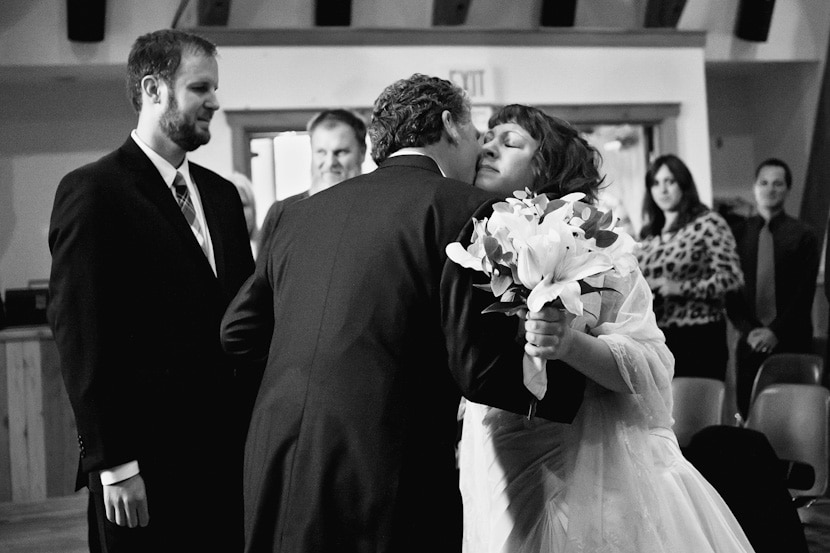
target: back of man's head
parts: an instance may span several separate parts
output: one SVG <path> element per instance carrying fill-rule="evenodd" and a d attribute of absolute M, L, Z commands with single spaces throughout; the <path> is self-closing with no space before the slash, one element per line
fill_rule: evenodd
<path fill-rule="evenodd" d="M 168 84 L 172 85 L 174 77 L 181 63 L 183 52 L 187 51 L 209 57 L 215 57 L 217 53 L 216 46 L 211 42 L 197 35 L 174 29 L 164 29 L 143 35 L 137 38 L 132 47 L 128 57 L 127 89 L 132 106 L 137 113 L 141 111 L 142 101 L 141 83 L 143 78 L 148 75 L 154 75 Z"/>
<path fill-rule="evenodd" d="M 370 125 L 368 130 L 372 144 L 372 159 L 379 164 L 391 154 L 405 147 L 423 147 L 440 141 L 444 128 L 442 120 L 442 113 L 447 110 L 454 120 L 460 122 L 469 121 L 470 104 L 465 92 L 450 81 L 421 74 L 415 74 L 408 78 L 400 80 L 387 87 L 375 101 Z"/>

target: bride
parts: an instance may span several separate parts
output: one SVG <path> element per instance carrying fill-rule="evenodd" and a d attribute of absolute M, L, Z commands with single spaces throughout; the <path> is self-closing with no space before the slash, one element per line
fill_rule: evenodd
<path fill-rule="evenodd" d="M 638 269 L 624 277 L 608 271 L 600 284 L 613 290 L 583 295 L 586 317 L 561 319 L 559 337 L 543 339 L 529 331 L 527 354 L 564 361 L 586 375 L 588 382 L 582 407 L 571 425 L 527 417 L 467 402 L 459 451 L 460 485 L 464 503 L 464 550 L 469 553 L 561 553 L 568 552 L 661 553 L 752 552 L 752 548 L 732 513 L 715 490 L 682 455 L 671 427 L 671 383 L 674 361 L 654 320 L 651 291 Z M 532 107 L 510 104 L 491 117 L 474 184 L 507 196 L 525 188 L 558 197 L 571 192 L 584 192 L 589 200 L 595 200 L 600 183 L 599 155 L 571 126 Z"/>

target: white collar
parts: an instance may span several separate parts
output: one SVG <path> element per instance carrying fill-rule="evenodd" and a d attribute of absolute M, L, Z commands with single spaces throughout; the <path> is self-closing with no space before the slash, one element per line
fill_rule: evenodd
<path fill-rule="evenodd" d="M 181 172 L 188 184 L 192 182 L 189 171 L 189 164 L 186 156 L 181 164 L 177 169 L 148 145 L 138 136 L 136 130 L 132 130 L 131 137 L 134 141 L 150 160 L 159 172 L 168 188 L 172 186 L 177 172 Z"/>
<path fill-rule="evenodd" d="M 405 155 L 417 155 L 427 157 L 431 159 L 435 162 L 439 169 L 442 175 L 446 178 L 447 176 L 440 164 L 436 159 L 421 150 L 421 149 L 413 147 L 406 147 L 400 149 L 393 153 L 388 156 L 389 158 L 394 157 Z"/>

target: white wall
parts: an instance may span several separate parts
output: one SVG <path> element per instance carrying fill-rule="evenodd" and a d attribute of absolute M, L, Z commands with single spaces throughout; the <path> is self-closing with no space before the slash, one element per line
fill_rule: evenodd
<path fill-rule="evenodd" d="M 46 238 L 53 199 L 60 178 L 71 170 L 96 159 L 114 148 L 126 139 L 135 119 L 122 82 L 97 81 L 88 83 L 66 82 L 50 87 L 32 84 L 0 85 L 0 289 L 25 286 L 29 280 L 48 278 L 50 261 Z"/>
<path fill-rule="evenodd" d="M 773 11 L 767 42 L 749 42 L 734 36 L 739 0 L 689 0 L 677 27 L 686 30 L 706 30 L 707 88 L 712 166 L 712 179 L 715 195 L 721 197 L 740 197 L 752 202 L 751 184 L 757 164 L 769 157 L 779 157 L 789 164 L 793 173 L 793 188 L 785 208 L 796 217 L 800 210 L 809 159 L 821 81 L 824 70 L 830 37 L 830 3 L 826 0 L 777 0 Z"/>
<path fill-rule="evenodd" d="M 369 106 L 386 84 L 417 71 L 445 75 L 452 66 L 485 67 L 494 74 L 493 101 L 551 104 L 679 102 L 683 108 L 677 122 L 679 151 L 695 170 L 705 198 L 709 196 L 709 158 L 703 56 L 701 49 L 653 48 L 595 48 L 383 47 L 321 48 L 277 47 L 249 48 L 229 47 L 220 49 L 220 101 L 224 109 L 309 108 L 344 105 L 354 107 Z M 75 166 L 91 161 L 123 142 L 134 121 L 120 83 L 100 83 L 96 85 L 75 84 L 52 90 L 34 87 L 27 103 L 32 109 L 0 112 L 0 157 L 0 171 L 7 176 L 0 188 L 11 199 L 1 211 L 4 241 L 0 241 L 0 288 L 24 286 L 29 279 L 47 277 L 50 263 L 45 238 L 52 197 L 60 177 Z M 227 176 L 232 171 L 230 130 L 221 114 L 212 123 L 213 140 L 193 154 L 191 158 Z M 4 105 L 14 104 L 26 84 L 0 91 Z M 52 106 L 39 114 L 36 105 Z M 43 148 L 44 139 L 54 147 Z"/>
<path fill-rule="evenodd" d="M 753 202 L 751 186 L 757 164 L 769 157 L 778 157 L 790 165 L 793 175 L 793 187 L 785 207 L 791 215 L 798 216 L 802 200 L 814 126 L 817 97 L 821 76 L 815 64 L 776 64 L 738 75 L 710 74 L 707 83 L 709 109 L 712 176 L 715 195 L 719 197 L 738 197 Z"/>
<path fill-rule="evenodd" d="M 481 67 L 493 74 L 493 103 L 522 102 L 532 104 L 652 103 L 676 102 L 682 105 L 678 123 L 678 147 L 688 161 L 699 169 L 696 174 L 703 189 L 703 197 L 709 197 L 709 161 L 703 53 L 697 48 L 471 47 L 319 47 L 312 50 L 295 47 L 220 47 L 220 100 L 224 109 L 322 108 L 341 105 L 352 107 L 370 106 L 380 91 L 391 82 L 418 72 L 447 76 L 453 66 Z M 195 158 L 210 162 L 223 173 L 231 170 L 230 135 L 223 118 L 214 118 L 214 140 L 195 154 Z M 320 75 L 325 75 L 325 85 L 321 84 Z"/>
<path fill-rule="evenodd" d="M 453 65 L 482 66 L 492 72 L 493 102 L 569 103 L 679 102 L 678 154 L 690 164 L 706 201 L 712 197 L 711 183 L 739 186 L 751 155 L 779 155 L 791 163 L 797 178 L 803 180 L 812 132 L 811 128 L 830 25 L 830 3 L 823 0 L 778 0 L 767 44 L 748 44 L 731 37 L 737 0 L 689 0 L 679 28 L 709 30 L 706 49 L 638 48 L 412 47 L 281 47 L 259 48 L 221 47 L 219 96 L 224 108 L 313 108 L 337 105 L 368 106 L 384 86 L 415 71 L 443 74 Z M 104 43 L 79 45 L 66 39 L 66 2 L 51 0 L 4 0 L 0 28 L 0 289 L 22 286 L 30 279 L 47 278 L 50 262 L 44 241 L 52 199 L 59 178 L 74 167 L 93 160 L 122 142 L 135 121 L 121 89 L 120 77 L 130 45 L 138 34 L 170 25 L 178 3 L 167 0 L 108 0 Z M 214 121 L 212 142 L 195 153 L 194 159 L 228 176 L 231 170 L 230 132 L 221 113 Z M 736 61 L 788 61 L 797 65 L 770 65 L 770 72 L 751 72 L 733 79 L 704 72 L 704 65 Z M 710 151 L 710 128 L 729 148 Z M 55 75 L 81 75 L 81 82 L 55 79 Z M 713 108 L 707 107 L 707 83 Z"/>
<path fill-rule="evenodd" d="M 779 0 L 775 2 L 767 42 L 750 42 L 738 38 L 733 34 L 740 0 L 688 0 L 678 24 L 678 30 L 707 30 L 706 62 L 767 61 L 823 61 L 826 55 L 830 20 L 830 3 L 826 0 Z"/>
<path fill-rule="evenodd" d="M 80 66 L 94 64 L 111 64 L 124 65 L 130 48 L 136 37 L 144 33 L 171 26 L 179 2 L 170 0 L 106 0 L 105 40 L 99 43 L 82 43 L 69 41 L 67 34 L 66 2 L 61 0 L 2 0 L 2 12 L 0 16 L 0 66 Z"/>

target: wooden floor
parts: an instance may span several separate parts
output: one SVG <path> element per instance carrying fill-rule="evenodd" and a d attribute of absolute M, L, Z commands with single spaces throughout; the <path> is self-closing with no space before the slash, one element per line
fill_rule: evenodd
<path fill-rule="evenodd" d="M 830 553 L 830 498 L 824 497 L 815 502 L 811 507 L 799 509 L 799 514 L 803 523 L 810 553 Z"/>
<path fill-rule="evenodd" d="M 75 496 L 51 499 L 44 502 L 24 504 L 0 503 L 0 552 L 7 553 L 84 553 L 88 552 L 86 530 L 86 493 L 82 492 Z M 822 498 L 810 507 L 800 511 L 811 553 L 830 553 L 830 498 Z"/>
<path fill-rule="evenodd" d="M 87 526 L 86 515 L 87 493 L 84 491 L 72 496 L 49 499 L 41 502 L 27 503 L 0 503 L 0 553 L 84 553 L 88 551 L 87 540 Z"/>

